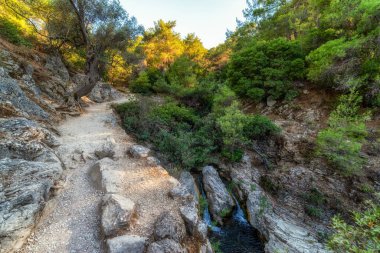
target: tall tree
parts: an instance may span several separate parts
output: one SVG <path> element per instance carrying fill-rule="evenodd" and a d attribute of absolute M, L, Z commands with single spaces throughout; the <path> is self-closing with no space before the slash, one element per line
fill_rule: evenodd
<path fill-rule="evenodd" d="M 183 54 L 184 50 L 184 45 L 179 34 L 173 31 L 173 30 L 176 25 L 175 21 L 164 22 L 162 19 L 155 23 L 155 27 L 149 30 L 145 33 L 143 45 L 143 49 L 146 59 L 148 67 L 151 67 L 163 70 L 166 70 L 170 64 L 174 62 L 179 56 Z"/>

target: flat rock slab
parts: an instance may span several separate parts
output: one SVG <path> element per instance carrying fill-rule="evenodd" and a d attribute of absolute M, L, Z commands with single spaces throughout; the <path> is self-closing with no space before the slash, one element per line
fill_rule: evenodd
<path fill-rule="evenodd" d="M 148 239 L 144 237 L 135 236 L 131 235 L 124 235 L 126 236 L 121 236 L 111 239 L 107 240 L 107 252 L 110 253 L 144 253 L 146 248 L 146 243 Z"/>
<path fill-rule="evenodd" d="M 108 237 L 116 234 L 121 231 L 128 229 L 132 222 L 133 216 L 135 215 L 136 207 L 134 202 L 129 199 L 117 194 L 107 194 L 102 201 L 102 207 L 101 224 L 104 235 Z"/>

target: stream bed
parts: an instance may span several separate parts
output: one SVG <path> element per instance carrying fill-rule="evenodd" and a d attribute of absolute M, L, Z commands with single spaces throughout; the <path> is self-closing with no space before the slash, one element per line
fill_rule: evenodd
<path fill-rule="evenodd" d="M 264 253 L 264 246 L 258 235 L 258 231 L 251 226 L 244 211 L 241 207 L 235 196 L 233 196 L 236 206 L 232 216 L 224 222 L 224 225 L 220 227 L 213 224 L 211 216 L 207 205 L 203 211 L 203 218 L 204 222 L 208 225 L 210 231 L 209 234 L 210 241 L 214 243 L 218 241 L 220 252 L 227 253 Z M 207 199 L 206 195 L 204 191 L 201 177 L 200 175 L 198 179 L 199 188 L 201 192 L 203 198 Z"/>

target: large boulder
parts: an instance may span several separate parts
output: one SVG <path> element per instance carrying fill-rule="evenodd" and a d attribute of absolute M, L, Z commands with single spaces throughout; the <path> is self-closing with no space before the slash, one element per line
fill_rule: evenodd
<path fill-rule="evenodd" d="M 122 97 L 122 94 L 115 89 L 110 85 L 108 83 L 98 82 L 92 90 L 90 94 L 89 93 L 89 98 L 93 101 L 99 103 L 106 102 L 119 99 Z"/>
<path fill-rule="evenodd" d="M 210 210 L 213 217 L 216 220 L 221 224 L 222 222 L 222 216 L 230 213 L 235 205 L 234 201 L 226 188 L 219 175 L 215 168 L 211 166 L 207 166 L 202 169 L 204 189 L 206 193 L 208 200 L 210 204 Z"/>
<path fill-rule="evenodd" d="M 115 140 L 112 138 L 107 138 L 107 140 L 99 148 L 95 150 L 95 154 L 98 159 L 102 159 L 107 157 L 109 158 L 113 158 L 115 154 Z"/>
<path fill-rule="evenodd" d="M 133 217 L 135 216 L 136 207 L 134 202 L 129 199 L 117 194 L 109 194 L 105 195 L 102 201 L 102 207 L 101 224 L 104 235 L 108 237 L 117 234 L 121 231 L 123 231 L 129 228 L 133 221 Z"/>
<path fill-rule="evenodd" d="M 173 240 L 169 239 L 165 239 L 157 242 L 152 243 L 148 248 L 147 253 L 187 253 L 187 250 L 182 247 L 179 243 Z"/>
<path fill-rule="evenodd" d="M 125 236 L 121 236 L 111 239 L 107 240 L 107 253 L 144 253 L 146 248 L 147 239 L 148 238 L 131 235 L 123 235 Z"/>
<path fill-rule="evenodd" d="M 176 218 L 168 212 L 165 212 L 159 216 L 155 224 L 154 231 L 154 236 L 155 240 L 171 239 L 177 242 L 180 242 L 185 238 L 186 234 L 186 229 L 182 219 L 178 218 Z"/>
<path fill-rule="evenodd" d="M 93 165 L 92 166 L 89 171 L 90 177 L 94 183 L 97 188 L 105 193 L 111 194 L 115 193 L 119 193 L 123 192 L 123 183 L 124 171 L 117 170 L 117 165 L 114 161 L 109 158 L 105 158 L 100 160 Z"/>

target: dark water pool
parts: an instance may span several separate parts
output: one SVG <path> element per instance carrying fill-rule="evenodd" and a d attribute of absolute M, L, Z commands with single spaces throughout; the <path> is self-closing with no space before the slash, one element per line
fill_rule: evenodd
<path fill-rule="evenodd" d="M 207 206 L 203 212 L 203 219 L 210 229 L 209 237 L 212 242 L 219 242 L 219 249 L 224 253 L 260 253 L 264 252 L 264 247 L 258 235 L 258 231 L 251 226 L 247 220 L 245 212 L 243 211 L 235 197 L 234 198 L 237 207 L 236 207 L 231 218 L 225 222 L 225 224 L 221 227 L 214 226 L 212 223 L 212 219 L 208 208 Z M 200 176 L 198 181 L 200 188 L 202 196 L 206 199 L 206 195 L 204 191 L 202 181 Z"/>

